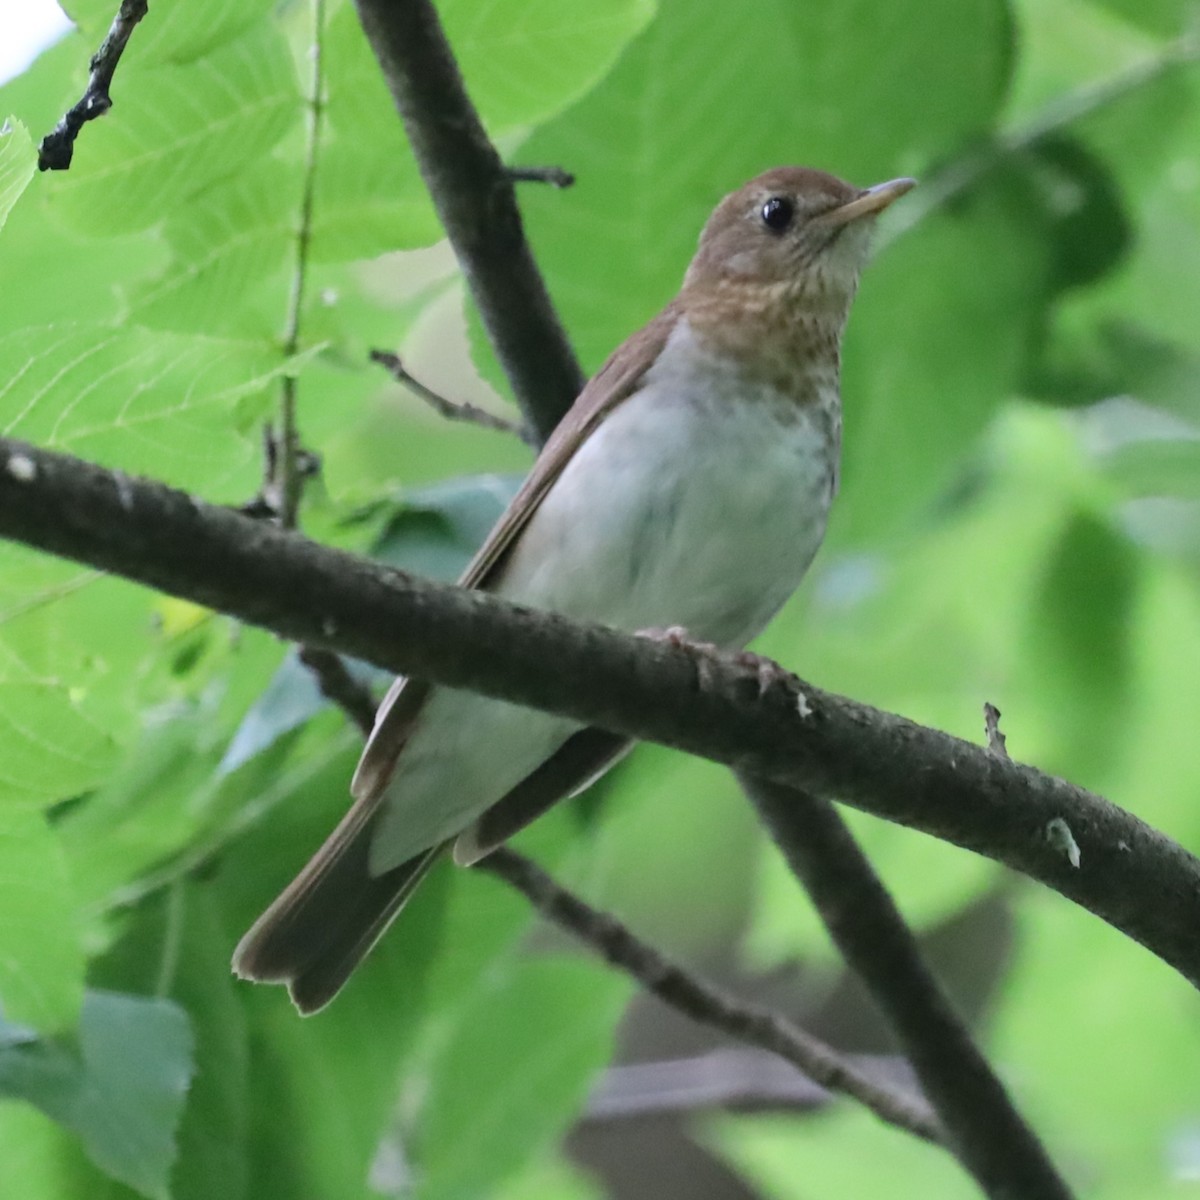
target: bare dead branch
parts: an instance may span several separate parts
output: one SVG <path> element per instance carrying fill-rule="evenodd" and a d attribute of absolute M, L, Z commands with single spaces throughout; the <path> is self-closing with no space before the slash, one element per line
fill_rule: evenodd
<path fill-rule="evenodd" d="M 542 167 L 528 166 L 524 167 L 508 166 L 507 172 L 510 179 L 515 182 L 540 182 L 549 184 L 560 189 L 570 188 L 575 182 L 575 176 L 561 167 L 556 166 Z"/>
<path fill-rule="evenodd" d="M 116 69 L 134 29 L 148 11 L 148 0 L 123 0 L 103 42 L 89 64 L 90 74 L 87 86 L 80 100 L 64 114 L 52 132 L 44 137 L 40 145 L 38 164 L 40 170 L 67 170 L 71 165 L 75 141 L 84 124 L 103 115 L 113 106 L 110 91 Z"/>
<path fill-rule="evenodd" d="M 999 726 L 999 721 L 1002 714 L 995 706 L 989 702 L 984 704 L 985 732 L 989 751 L 999 757 L 1007 759 L 1010 757 L 1006 747 L 1006 739 Z"/>
<path fill-rule="evenodd" d="M 942 1141 L 942 1130 L 922 1097 L 870 1078 L 830 1047 L 772 1010 L 730 996 L 682 968 L 639 939 L 614 917 L 596 910 L 561 887 L 536 864 L 508 848 L 498 849 L 477 867 L 505 880 L 524 894 L 543 916 L 557 924 L 639 982 L 646 990 L 699 1023 L 781 1056 L 823 1087 L 852 1096 L 885 1121 L 929 1141 Z"/>
<path fill-rule="evenodd" d="M 399 356 L 391 352 L 375 349 L 370 352 L 370 360 L 383 366 L 396 381 L 400 383 L 429 405 L 439 415 L 449 420 L 474 424 L 485 428 L 515 436 L 527 444 L 536 446 L 538 442 L 532 433 L 522 425 L 507 420 L 475 405 L 467 402 L 453 401 L 436 392 L 408 372 Z"/>

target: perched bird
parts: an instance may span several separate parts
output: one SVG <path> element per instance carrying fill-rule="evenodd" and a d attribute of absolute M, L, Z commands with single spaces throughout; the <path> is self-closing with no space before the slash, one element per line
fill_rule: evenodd
<path fill-rule="evenodd" d="M 521 603 L 634 631 L 671 626 L 724 648 L 740 648 L 760 632 L 796 589 L 820 546 L 837 483 L 841 427 L 839 371 L 841 337 L 867 251 L 872 218 L 914 185 L 902 178 L 862 190 L 818 170 L 785 167 L 766 172 L 723 199 L 707 223 L 678 295 L 656 318 L 622 344 L 587 385 L 541 452 L 531 472 L 460 581 Z M 234 970 L 248 979 L 285 983 L 302 1014 L 328 1004 L 388 926 L 433 863 L 451 845 L 460 864 L 476 861 L 561 798 L 581 790 L 629 750 L 627 740 L 561 718 L 421 681 L 398 679 L 383 702 L 351 786 L 355 804 L 315 856 L 245 936 L 235 952 Z"/>

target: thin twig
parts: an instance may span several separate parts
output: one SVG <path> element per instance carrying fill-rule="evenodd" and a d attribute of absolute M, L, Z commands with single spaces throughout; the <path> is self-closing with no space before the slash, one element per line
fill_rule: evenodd
<path fill-rule="evenodd" d="M 481 862 L 478 868 L 498 876 L 523 893 L 543 916 L 565 929 L 662 1000 L 694 1020 L 783 1057 L 823 1087 L 854 1097 L 885 1121 L 930 1141 L 942 1141 L 942 1131 L 923 1099 L 866 1076 L 833 1049 L 772 1010 L 730 996 L 671 961 L 638 938 L 610 914 L 601 913 L 561 887 L 535 863 L 507 848 L 500 848 Z"/>
<path fill-rule="evenodd" d="M 551 303 L 524 235 L 513 182 L 469 98 L 432 0 L 355 0 L 359 16 L 402 119 L 422 175 L 458 259 L 498 357 L 529 426 L 544 441 L 583 387 L 583 375 Z"/>
<path fill-rule="evenodd" d="M 1001 711 L 989 702 L 984 702 L 985 732 L 989 751 L 999 757 L 1006 759 L 1010 758 L 1006 745 L 1006 738 L 999 726 Z"/>
<path fill-rule="evenodd" d="M 306 645 L 299 648 L 298 656 L 303 665 L 313 674 L 324 697 L 342 709 L 364 735 L 369 736 L 373 729 L 377 704 L 370 691 L 352 676 L 341 657 L 329 650 Z"/>
<path fill-rule="evenodd" d="M 1069 1200 L 1071 1195 L 1032 1129 L 1024 1121 L 923 962 L 916 942 L 888 893 L 832 803 L 740 772 L 740 781 L 851 969 L 861 978 L 899 1038 L 927 1096 L 949 1135 L 949 1144 L 986 1193 L 995 1200 Z"/>
<path fill-rule="evenodd" d="M 148 0 L 123 0 L 100 48 L 90 61 L 88 83 L 82 97 L 60 120 L 53 131 L 44 137 L 40 145 L 38 165 L 40 170 L 67 170 L 71 165 L 75 141 L 84 124 L 103 115 L 113 106 L 110 91 L 115 71 L 134 29 L 148 11 Z"/>
<path fill-rule="evenodd" d="M 399 356 L 390 352 L 375 349 L 370 352 L 370 360 L 385 367 L 394 379 L 410 390 L 445 419 L 469 423 L 515 436 L 527 444 L 535 446 L 539 443 L 535 436 L 523 425 L 506 419 L 468 402 L 453 401 L 436 392 L 408 372 Z"/>
<path fill-rule="evenodd" d="M 506 168 L 508 176 L 513 182 L 539 182 L 549 184 L 559 189 L 564 189 L 573 186 L 576 180 L 573 174 L 558 166 L 541 167 L 529 166 L 522 167 L 510 166 Z"/>
<path fill-rule="evenodd" d="M 1022 764 L 1000 759 L 980 746 L 797 680 L 796 689 L 761 689 L 761 673 L 735 655 L 713 659 L 700 680 L 695 659 L 686 649 L 511 604 L 496 596 L 425 581 L 174 490 L 14 440 L 0 437 L 0 536 L 108 571 L 269 629 L 289 641 L 321 646 L 389 670 L 561 715 L 581 724 L 660 743 L 846 803 L 995 859 L 1051 887 L 1136 939 L 1200 987 L 1200 861 L 1177 843 L 1096 794 Z M 1053 817 L 1069 824 L 1083 860 L 1078 869 L 1047 843 L 1042 831 Z"/>

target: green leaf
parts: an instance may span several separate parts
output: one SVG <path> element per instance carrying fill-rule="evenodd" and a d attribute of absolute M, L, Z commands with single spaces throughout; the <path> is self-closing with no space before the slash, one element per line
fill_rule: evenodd
<path fill-rule="evenodd" d="M 396 514 L 391 516 L 371 549 L 372 556 L 399 568 L 436 580 L 450 582 L 457 578 L 504 510 L 520 483 L 520 477 L 487 475 L 467 477 L 401 493 Z"/>
<path fill-rule="evenodd" d="M 84 960 L 70 879 L 58 840 L 39 813 L 0 804 L 0 911 L 5 914 L 0 926 L 0 1012 L 5 1020 L 48 1033 L 75 1023 L 83 997 Z"/>
<path fill-rule="evenodd" d="M 325 32 L 324 53 L 328 82 L 327 135 L 318 160 L 312 246 L 313 261 L 335 261 L 429 244 L 439 237 L 440 229 L 375 59 L 349 4 L 333 15 Z M 606 73 L 627 42 L 643 28 L 654 11 L 653 0 L 535 0 L 503 0 L 487 5 L 451 0 L 438 6 L 457 53 L 473 100 L 492 134 L 503 134 L 544 119 L 568 106 Z"/>
<path fill-rule="evenodd" d="M 779 0 L 738 7 L 715 0 L 663 0 L 657 17 L 595 89 L 567 113 L 538 130 L 522 148 L 523 161 L 568 165 L 579 181 L 568 193 L 532 188 L 522 201 L 542 266 L 585 363 L 594 368 L 627 335 L 653 315 L 677 290 L 703 223 L 721 196 L 768 166 L 802 161 L 864 184 L 919 170 L 988 128 L 1003 97 L 1011 50 L 1007 11 L 1001 0 L 922 0 L 795 3 Z"/>
<path fill-rule="evenodd" d="M 1023 889 L 1019 913 L 1019 939 L 1003 1005 L 993 1021 L 992 1053 L 1019 1085 L 1018 1099 L 1025 1114 L 1080 1182 L 1080 1190 L 1103 1200 L 1150 1200 L 1176 1192 L 1184 1195 L 1193 1155 L 1190 1147 L 1192 1082 L 1200 1069 L 1200 1048 L 1184 1014 L 1193 1008 L 1195 991 L 1189 983 L 1144 950 L 1087 913 L 1039 889 Z M 1154 764 L 1143 793 L 1162 805 L 1164 776 L 1162 757 L 1151 758 L 1135 749 L 1135 771 Z M 1195 788 L 1177 790 L 1169 766 L 1165 774 L 1177 805 L 1192 807 Z M 1047 1013 L 1066 1014 L 1067 1020 L 1046 1020 Z M 1125 793 L 1137 804 L 1138 790 Z"/>
<path fill-rule="evenodd" d="M 96 240 L 72 233 L 46 211 L 44 177 L 40 177 L 11 212 L 3 236 L 3 249 L 0 253 L 0 332 L 41 325 L 45 326 L 73 322 L 95 322 L 97 315 L 118 311 L 118 285 L 128 289 L 149 273 L 162 270 L 167 258 L 166 249 L 155 235 L 143 233 Z"/>
<path fill-rule="evenodd" d="M 1192 500 L 1200 500 L 1200 440 L 1193 436 L 1156 437 L 1127 442 L 1115 448 L 1100 460 L 1108 475 L 1130 497 L 1172 496 Z"/>
<path fill-rule="evenodd" d="M 981 895 L 997 879 L 998 869 L 990 860 L 900 826 L 851 811 L 843 812 L 857 840 L 892 893 L 909 926 L 917 932 L 926 931 L 958 914 Z M 759 874 L 759 903 L 747 940 L 747 952 L 757 967 L 776 967 L 803 959 L 832 965 L 841 961 L 821 920 L 781 856 L 772 848 L 766 855 Z"/>
<path fill-rule="evenodd" d="M 438 8 L 470 93 L 493 134 L 546 120 L 586 94 L 610 69 L 627 43 L 644 29 L 656 12 L 657 0 L 501 0 L 483 5 L 470 0 L 442 0 Z"/>
<path fill-rule="evenodd" d="M 1154 41 L 1102 7 L 1100 3 L 1046 3 L 1042 0 L 1012 0 L 1020 48 L 1006 112 L 1010 121 L 1040 124 L 1045 111 L 1061 104 L 1065 97 L 1078 89 L 1086 89 L 1145 62 L 1157 49 Z M 1137 153 L 1137 147 L 1127 146 L 1123 157 Z"/>
<path fill-rule="evenodd" d="M 169 1171 L 176 1155 L 175 1134 L 192 1074 L 192 1039 L 186 1016 L 173 1002 L 103 992 L 89 992 L 84 999 L 78 1049 L 54 1042 L 34 1041 L 0 1045 L 0 1094 L 28 1101 L 78 1134 L 90 1158 L 108 1174 L 154 1200 L 167 1200 Z"/>
<path fill-rule="evenodd" d="M 421 1032 L 430 1000 L 430 970 L 445 931 L 449 869 L 432 874 L 392 929 L 332 1005 L 309 1021 L 300 1020 L 282 989 L 236 985 L 246 1005 L 255 1057 L 250 1079 L 252 1112 L 256 1114 L 251 1143 L 251 1194 L 258 1200 L 289 1200 L 297 1195 L 364 1196 L 373 1158 L 390 1121 L 409 1051 Z M 346 754 L 275 813 L 271 822 L 234 846 L 226 857 L 229 872 L 238 872 L 237 890 L 225 886 L 226 926 L 236 935 L 243 932 L 329 829 L 334 809 L 342 809 L 353 756 Z"/>
<path fill-rule="evenodd" d="M 9 213 L 33 177 L 36 165 L 36 153 L 27 130 L 19 121 L 9 118 L 0 123 L 0 230 L 4 227 Z"/>
<path fill-rule="evenodd" d="M 246 487 L 252 474 L 244 470 L 257 451 L 256 441 L 241 432 L 261 407 L 256 394 L 283 372 L 297 369 L 271 345 L 92 325 L 24 329 L 0 338 L 0 427 L 6 436 L 25 439 L 126 470 L 165 478 L 177 486 L 207 489 L 240 477 Z"/>
<path fill-rule="evenodd" d="M 890 1200 L 974 1200 L 979 1190 L 954 1157 L 943 1149 L 924 1144 L 905 1133 L 884 1124 L 863 1110 L 843 1110 L 818 1119 L 771 1116 L 729 1118 L 710 1124 L 704 1140 L 719 1149 L 757 1193 L 778 1200 L 807 1200 L 818 1197 L 886 1197 Z"/>
<path fill-rule="evenodd" d="M 230 971 L 231 940 L 219 921 L 213 885 L 180 884 L 184 914 L 178 941 L 178 970 L 168 992 L 190 1015 L 195 1036 L 197 1071 L 179 1131 L 179 1159 L 173 1174 L 172 1200 L 239 1200 L 248 1194 L 252 1128 L 249 1026 L 244 1009 L 244 993 Z"/>
<path fill-rule="evenodd" d="M 68 688 L 56 682 L 12 677 L 0 680 L 0 802 L 7 805 L 38 806 L 73 796 L 98 783 L 112 766 L 116 748 L 107 734 L 81 711 Z"/>
<path fill-rule="evenodd" d="M 844 348 L 843 397 L 845 412 L 842 487 L 832 518 L 831 539 L 840 543 L 869 541 L 895 532 L 929 506 L 959 474 L 963 460 L 1021 376 L 1032 332 L 1043 311 L 1047 285 L 1047 265 L 1041 231 L 1002 188 L 986 189 L 954 211 L 933 216 L 895 242 L 868 268 L 851 317 Z"/>
<path fill-rule="evenodd" d="M 100 986 L 138 987 L 174 1001 L 188 1014 L 195 1042 L 195 1072 L 178 1132 L 178 1154 L 171 1173 L 171 1200 L 242 1200 L 248 1192 L 251 1154 L 251 1078 L 250 1031 L 245 1008 L 248 989 L 231 975 L 229 963 L 233 939 L 224 928 L 219 913 L 219 882 L 183 877 L 128 913 L 119 942 L 92 967 L 92 978 Z"/>
<path fill-rule="evenodd" d="M 1129 632 L 1141 567 L 1130 543 L 1105 520 L 1087 511 L 1074 514 L 1064 530 L 1037 593 L 1028 634 L 1029 670 L 1036 673 L 1040 693 L 1059 715 L 1056 732 L 1073 770 L 1095 778 L 1121 746 L 1120 732 L 1125 721 L 1131 669 Z"/>
<path fill-rule="evenodd" d="M 254 22 L 260 21 L 273 10 L 272 0 L 217 0 L 205 5 L 202 14 L 186 0 L 165 0 L 151 7 L 148 13 L 136 27 L 117 75 L 120 82 L 127 61 L 186 61 L 204 53 L 214 46 L 231 39 Z M 107 0 L 67 0 L 62 6 L 91 44 L 97 45 L 108 31 L 115 9 Z"/>
<path fill-rule="evenodd" d="M 576 959 L 526 961 L 516 966 L 501 983 L 485 981 L 461 1013 L 443 1051 L 431 1065 L 427 1092 L 406 1147 L 424 1199 L 431 1200 L 484 1194 L 543 1149 L 569 1125 L 610 1054 L 614 1026 L 629 996 L 629 983 L 597 965 Z"/>
<path fill-rule="evenodd" d="M 1189 0 L 1091 0 L 1096 4 L 1118 15 L 1130 23 L 1158 36 L 1174 36 L 1185 31 L 1188 19 L 1194 15 L 1194 8 Z"/>
<path fill-rule="evenodd" d="M 300 728 L 331 704 L 322 693 L 313 673 L 301 663 L 295 652 L 290 652 L 238 727 L 218 767 L 219 774 L 231 773 L 274 744 L 286 734 Z M 358 660 L 348 658 L 343 660 L 349 673 L 363 686 L 386 684 L 392 676 Z"/>
<path fill-rule="evenodd" d="M 155 328 L 247 337 L 250 321 L 254 332 L 269 338 L 280 326 L 286 298 L 286 280 L 282 272 L 289 248 L 294 242 L 301 186 L 299 164 L 267 158 L 238 172 L 236 176 L 171 209 L 162 231 L 174 254 L 167 270 L 156 278 L 134 286 L 129 292 L 132 321 Z M 258 317 L 253 304 L 269 284 L 274 321 Z"/>
<path fill-rule="evenodd" d="M 47 182 L 57 215 L 80 231 L 98 236 L 135 231 L 159 223 L 175 206 L 266 155 L 300 120 L 301 98 L 284 34 L 273 25 L 263 24 L 195 62 L 180 66 L 123 66 L 119 75 L 120 101 L 109 119 L 91 124 L 78 142 L 72 169 Z"/>

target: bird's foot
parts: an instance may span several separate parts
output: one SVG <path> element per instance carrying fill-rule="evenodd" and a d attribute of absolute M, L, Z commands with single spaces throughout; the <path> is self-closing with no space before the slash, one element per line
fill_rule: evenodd
<path fill-rule="evenodd" d="M 796 676 L 774 660 L 748 650 L 728 651 L 713 643 L 694 640 L 683 626 L 671 626 L 666 628 L 651 628 L 638 631 L 636 636 L 664 643 L 687 651 L 693 659 L 701 686 L 706 687 L 712 683 L 714 665 L 721 663 L 733 663 L 753 679 L 759 700 L 773 693 L 783 693 L 790 697 L 799 693 L 799 682 Z"/>

